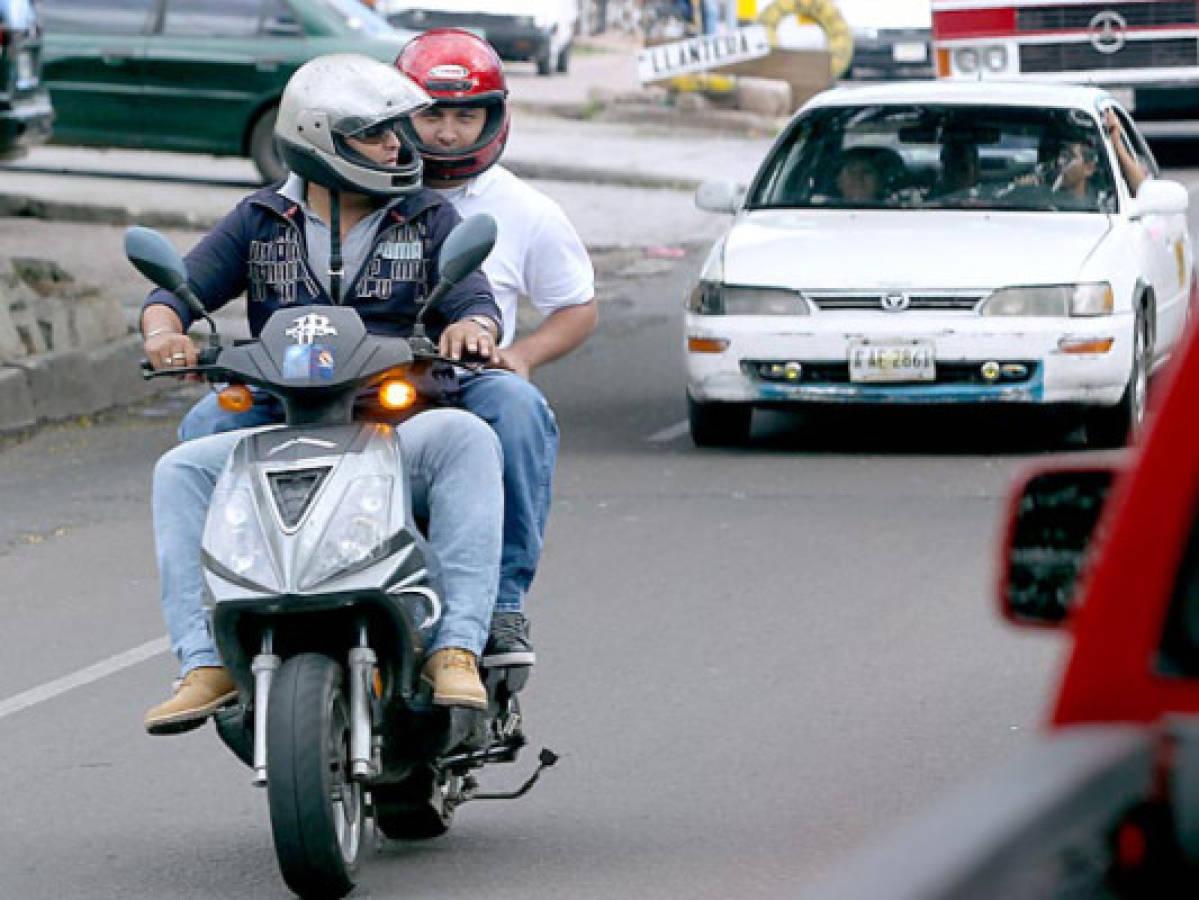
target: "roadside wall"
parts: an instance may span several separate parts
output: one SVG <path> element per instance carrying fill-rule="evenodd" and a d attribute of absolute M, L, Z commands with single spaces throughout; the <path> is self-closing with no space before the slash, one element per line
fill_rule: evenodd
<path fill-rule="evenodd" d="M 66 419 L 141 400 L 155 391 L 140 375 L 141 339 L 130 328 L 119 303 L 93 288 L 76 284 L 71 275 L 52 261 L 0 256 L 0 434 L 17 432 L 44 422 Z"/>

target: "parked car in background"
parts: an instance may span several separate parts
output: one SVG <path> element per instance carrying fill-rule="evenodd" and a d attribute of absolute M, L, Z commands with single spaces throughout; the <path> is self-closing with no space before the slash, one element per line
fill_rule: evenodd
<path fill-rule="evenodd" d="M 286 172 L 274 145 L 273 128 L 279 98 L 290 75 L 307 60 L 326 53 L 357 52 L 391 63 L 412 34 L 398 31 L 358 0 L 218 0 L 39 0 L 44 30 L 44 77 L 56 109 L 55 141 L 65 143 L 250 156 L 267 182 L 278 180 Z"/>
<path fill-rule="evenodd" d="M 802 408 L 805 404 L 1021 404 L 1079 411 L 1093 445 L 1119 445 L 1143 417 L 1149 375 L 1168 360 L 1198 302 L 1184 185 L 1159 179 L 1156 162 L 1131 119 L 1109 94 L 1099 88 L 1035 84 L 911 81 L 834 89 L 809 100 L 778 139 L 745 196 L 730 182 L 706 182 L 697 198 L 701 208 L 737 214 L 706 262 L 685 311 L 687 388 L 692 436 L 698 445 L 737 443 L 748 437 L 754 407 Z M 1101 120 L 1110 109 L 1148 174 L 1133 195 Z"/>
<path fill-rule="evenodd" d="M 0 159 L 21 155 L 29 146 L 45 141 L 51 133 L 53 113 L 49 94 L 41 81 L 42 36 L 37 13 L 29 0 L 0 0 Z"/>
<path fill-rule="evenodd" d="M 887 28 L 853 27 L 854 51 L 850 67 L 842 77 L 855 80 L 887 80 L 933 78 L 935 74 L 931 45 L 932 34 L 930 28 Z"/>
<path fill-rule="evenodd" d="M 539 75 L 568 72 L 571 50 L 578 23 L 578 0 L 376 0 L 376 9 L 394 25 L 405 29 L 422 30 L 451 27 L 470 31 L 488 40 L 503 60 L 535 62 Z"/>

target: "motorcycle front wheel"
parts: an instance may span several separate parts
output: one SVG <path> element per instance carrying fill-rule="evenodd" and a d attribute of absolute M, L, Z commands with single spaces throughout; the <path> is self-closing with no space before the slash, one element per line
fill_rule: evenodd
<path fill-rule="evenodd" d="M 267 720 L 267 792 L 276 854 L 284 880 L 293 891 L 305 898 L 341 898 L 354 887 L 353 874 L 361 844 L 364 806 L 361 786 L 350 778 L 348 758 L 350 724 L 341 666 L 321 654 L 301 654 L 285 661 L 272 681 Z"/>

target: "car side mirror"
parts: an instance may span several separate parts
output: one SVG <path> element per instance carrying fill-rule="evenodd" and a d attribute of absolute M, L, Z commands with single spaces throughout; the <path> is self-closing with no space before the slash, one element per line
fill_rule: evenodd
<path fill-rule="evenodd" d="M 726 180 L 710 180 L 702 183 L 696 191 L 695 200 L 696 206 L 703 210 L 716 213 L 736 213 L 745 198 L 745 187 Z"/>
<path fill-rule="evenodd" d="M 1132 199 L 1129 214 L 1133 219 L 1149 215 L 1168 215 L 1185 214 L 1189 207 L 1189 195 L 1186 187 L 1176 181 L 1152 178 L 1148 178 L 1140 185 L 1136 197 Z"/>
<path fill-rule="evenodd" d="M 1005 539 L 1001 548 L 999 600 L 1004 616 L 1015 624 L 1026 626 L 1057 627 L 1070 615 L 1078 584 L 1097 540 L 1096 529 L 1119 467 L 1113 464 L 1083 462 L 1078 464 L 1060 464 L 1036 470 L 1014 489 L 1010 500 Z"/>

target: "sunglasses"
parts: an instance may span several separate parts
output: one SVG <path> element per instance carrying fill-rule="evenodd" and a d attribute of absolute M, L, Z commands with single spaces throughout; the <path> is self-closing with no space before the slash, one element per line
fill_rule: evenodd
<path fill-rule="evenodd" d="M 396 120 L 368 127 L 351 135 L 355 140 L 371 145 L 383 143 L 389 135 L 394 134 L 398 136 L 400 132 L 400 125 Z"/>

